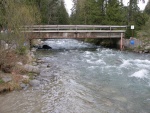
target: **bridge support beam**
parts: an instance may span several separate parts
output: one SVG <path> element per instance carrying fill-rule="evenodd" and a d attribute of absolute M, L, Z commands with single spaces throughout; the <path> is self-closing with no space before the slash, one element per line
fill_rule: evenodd
<path fill-rule="evenodd" d="M 121 37 L 120 44 L 120 49 L 122 52 L 123 48 L 123 33 L 121 33 Z"/>

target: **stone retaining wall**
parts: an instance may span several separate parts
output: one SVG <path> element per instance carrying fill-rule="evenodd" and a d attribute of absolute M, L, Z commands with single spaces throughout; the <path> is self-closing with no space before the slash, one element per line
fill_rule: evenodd
<path fill-rule="evenodd" d="M 125 48 L 131 48 L 132 49 L 137 47 L 142 46 L 143 42 L 140 40 L 135 38 L 131 38 L 129 39 L 123 39 L 123 44 Z"/>

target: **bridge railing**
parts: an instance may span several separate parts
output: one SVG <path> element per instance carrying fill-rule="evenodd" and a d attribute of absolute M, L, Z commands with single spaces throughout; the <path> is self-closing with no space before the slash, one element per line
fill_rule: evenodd
<path fill-rule="evenodd" d="M 65 30 L 77 30 L 75 31 L 80 30 L 120 30 L 124 29 L 123 30 L 127 29 L 127 26 L 123 25 L 125 26 L 121 26 L 113 25 L 114 26 L 110 25 L 32 25 L 28 26 L 23 26 L 21 29 L 24 31 L 54 31 L 58 30 L 56 31 Z"/>

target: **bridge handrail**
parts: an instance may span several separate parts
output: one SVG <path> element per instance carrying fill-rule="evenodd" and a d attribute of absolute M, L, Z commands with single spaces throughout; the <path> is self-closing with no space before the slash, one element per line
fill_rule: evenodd
<path fill-rule="evenodd" d="M 58 33 L 58 32 L 62 33 L 60 32 L 65 33 L 70 33 L 68 32 L 73 33 L 74 33 L 78 32 L 83 33 L 81 32 L 86 33 L 84 32 L 89 33 L 87 32 L 91 33 L 89 32 L 95 33 L 93 32 L 97 33 L 95 32 L 100 33 L 125 33 L 125 30 L 58 30 L 60 31 L 56 30 L 40 30 L 42 31 L 36 30 L 30 30 L 32 31 L 28 30 L 27 31 L 23 31 L 23 32 L 30 33 Z"/>
<path fill-rule="evenodd" d="M 120 28 L 127 29 L 127 26 L 125 25 L 121 26 L 115 25 L 27 25 L 22 27 L 21 28 L 21 29 L 26 30 L 112 30 Z"/>

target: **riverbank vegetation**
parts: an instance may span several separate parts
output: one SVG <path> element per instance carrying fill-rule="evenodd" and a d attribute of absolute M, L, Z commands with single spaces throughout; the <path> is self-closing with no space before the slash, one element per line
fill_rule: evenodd
<path fill-rule="evenodd" d="M 27 45 L 28 39 L 29 37 L 23 33 L 21 31 L 21 26 L 33 24 L 39 22 L 40 20 L 39 16 L 38 11 L 35 5 L 28 5 L 24 2 L 12 0 L 7 1 L 1 0 L 0 1 L 0 32 L 1 30 L 0 37 L 0 82 L 0 92 L 3 91 L 10 91 L 14 89 L 19 89 L 19 85 L 22 80 L 23 80 L 23 76 L 20 76 L 20 74 L 24 74 L 25 72 L 23 69 L 18 66 L 17 67 L 17 62 L 21 62 L 25 65 L 28 61 L 29 60 L 27 56 L 27 49 L 29 48 Z"/>
<path fill-rule="evenodd" d="M 22 87 L 26 87 L 25 83 L 23 82 L 27 83 L 28 79 L 29 78 L 33 78 L 32 74 L 33 75 L 37 75 L 35 74 L 39 72 L 38 67 L 29 65 L 27 64 L 34 60 L 32 56 L 35 56 L 29 51 L 30 45 L 29 43 L 30 34 L 25 33 L 25 34 L 21 31 L 23 26 L 29 25 L 40 24 L 69 24 L 69 17 L 65 7 L 64 1 L 56 0 L 4 0 L 0 0 L 0 92 L 6 91 L 10 91 L 14 89 L 19 89 Z"/>
<path fill-rule="evenodd" d="M 145 25 L 144 26 L 143 25 L 140 33 L 139 31 L 139 34 L 143 35 L 139 37 L 143 37 L 148 38 L 150 35 L 150 25 L 149 27 L 150 21 L 150 17 L 149 19 L 150 15 L 150 1 L 149 1 L 144 11 L 144 13 L 146 13 L 148 17 L 148 18 Z"/>

